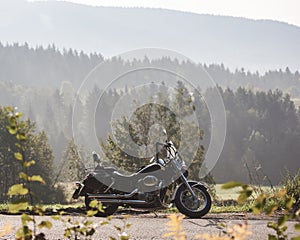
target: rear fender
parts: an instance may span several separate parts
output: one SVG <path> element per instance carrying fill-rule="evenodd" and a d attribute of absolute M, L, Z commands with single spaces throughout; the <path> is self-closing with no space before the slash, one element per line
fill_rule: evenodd
<path fill-rule="evenodd" d="M 82 188 L 83 190 L 84 186 L 81 182 L 76 182 L 75 185 L 77 187 L 74 193 L 73 194 L 72 198 L 74 199 L 78 199 L 79 197 L 80 195 L 81 197 Z"/>

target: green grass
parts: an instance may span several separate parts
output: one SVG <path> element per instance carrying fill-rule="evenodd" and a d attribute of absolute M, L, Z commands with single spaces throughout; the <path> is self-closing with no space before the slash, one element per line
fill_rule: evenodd
<path fill-rule="evenodd" d="M 85 208 L 85 205 L 81 203 L 74 203 L 72 204 L 51 204 L 43 205 L 44 209 L 53 210 L 53 211 L 58 210 L 62 210 L 71 208 L 74 209 Z"/>
<path fill-rule="evenodd" d="M 250 205 L 248 204 L 232 206 L 217 206 L 213 204 L 212 205 L 212 209 L 211 207 L 210 213 L 216 213 L 245 212 L 249 211 L 250 207 Z M 43 205 L 44 209 L 52 209 L 52 211 L 58 210 L 62 210 L 70 208 L 75 208 L 73 209 L 80 208 L 84 208 L 84 204 L 80 204 L 76 203 L 77 204 L 51 204 Z M 159 212 L 166 213 L 178 213 L 178 211 L 176 207 L 173 207 L 169 209 L 162 210 Z M 0 204 L 0 211 L 5 212 L 8 210 L 8 205 L 6 204 Z"/>
<path fill-rule="evenodd" d="M 245 212 L 249 212 L 250 208 L 251 210 L 251 205 L 249 204 L 242 204 L 244 205 L 228 206 L 218 206 L 212 205 L 212 207 L 210 211 L 210 213 L 232 213 Z"/>
<path fill-rule="evenodd" d="M 234 213 L 249 212 L 250 208 L 251 210 L 251 206 L 250 204 L 246 204 L 233 206 L 217 206 L 213 204 L 212 203 L 212 207 L 209 213 Z M 179 213 L 179 212 L 176 207 L 171 207 L 171 208 L 163 210 L 158 211 L 160 212 L 169 214 L 172 213 Z"/>
<path fill-rule="evenodd" d="M 216 190 L 216 200 L 215 200 L 211 210 L 210 213 L 225 213 L 244 212 L 248 212 L 251 208 L 251 203 L 239 204 L 237 202 L 237 198 L 238 200 L 239 192 L 243 189 L 239 187 L 238 187 L 226 190 L 222 189 L 222 184 L 216 184 L 215 188 Z M 255 198 L 262 191 L 266 193 L 267 192 L 271 192 L 273 191 L 270 187 L 266 186 L 252 186 L 258 190 L 257 193 L 253 193 L 253 198 L 251 197 L 249 198 L 250 200 Z"/>
<path fill-rule="evenodd" d="M 224 184 L 216 184 L 215 188 L 216 190 L 216 195 L 218 200 L 237 200 L 239 193 L 242 189 L 243 188 L 238 187 L 226 190 L 222 189 L 222 185 Z M 262 191 L 266 193 L 268 192 L 272 192 L 272 191 L 271 187 L 265 186 L 259 186 L 261 187 L 253 186 L 258 189 L 260 188 L 261 190 Z M 254 192 L 254 198 L 256 194 Z M 276 187 L 274 188 L 279 188 L 277 187 Z M 250 184 L 249 186 L 251 186 Z"/>
<path fill-rule="evenodd" d="M 217 201 L 213 201 L 212 208 L 210 212 L 211 213 L 228 213 L 233 212 L 247 212 L 250 210 L 251 206 L 249 203 L 241 205 L 238 205 L 236 201 L 239 195 L 239 190 L 240 192 L 241 188 L 235 188 L 227 190 L 225 190 L 221 188 L 222 184 L 217 184 L 216 187 L 216 193 Z M 84 203 L 82 202 L 75 202 L 77 203 L 61 204 L 46 204 L 42 206 L 46 209 L 58 210 L 62 210 L 70 208 L 75 208 L 73 209 L 80 208 L 84 208 Z M 174 207 L 172 207 L 172 208 L 160 211 L 164 213 L 169 213 L 178 212 L 178 210 Z M 8 210 L 8 205 L 6 204 L 0 204 L 0 211 L 4 211 L 3 212 Z M 270 191 L 270 187 L 263 187 L 261 188 L 265 191 Z"/>
<path fill-rule="evenodd" d="M 249 211 L 250 207 L 250 205 L 248 204 L 233 206 L 215 206 L 213 203 L 211 208 L 210 213 L 220 213 L 239 212 L 245 212 Z M 61 210 L 71 208 L 75 208 L 73 209 L 80 208 L 84 208 L 84 204 L 79 204 L 75 203 L 77 204 L 51 204 L 43 205 L 44 209 L 51 209 L 55 211 L 56 210 Z M 173 207 L 169 209 L 162 210 L 159 212 L 166 213 L 178 213 L 178 211 L 176 207 Z M 0 211 L 5 212 L 8 210 L 8 205 L 6 204 L 0 204 Z"/>
<path fill-rule="evenodd" d="M 237 200 L 239 194 L 240 188 L 234 188 L 227 190 L 225 190 L 221 188 L 223 184 L 216 184 L 215 188 L 216 192 L 217 199 L 220 200 Z"/>
<path fill-rule="evenodd" d="M 62 210 L 70 208 L 75 208 L 73 209 L 79 208 L 83 208 L 85 207 L 83 203 L 76 203 L 72 204 L 46 204 L 41 206 L 46 210 L 46 209 L 50 209 L 55 211 L 56 210 Z M 0 212 L 7 212 L 8 210 L 8 204 L 0 204 Z"/>
<path fill-rule="evenodd" d="M 0 211 L 7 211 L 8 209 L 8 204 L 0 204 Z"/>

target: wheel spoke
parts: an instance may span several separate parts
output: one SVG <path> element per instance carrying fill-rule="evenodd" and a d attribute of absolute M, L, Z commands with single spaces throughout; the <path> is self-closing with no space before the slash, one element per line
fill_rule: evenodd
<path fill-rule="evenodd" d="M 198 211 L 204 209 L 206 205 L 207 200 L 205 194 L 203 194 L 201 190 L 197 188 L 194 188 L 192 187 L 193 190 L 197 198 L 198 199 L 194 199 L 194 198 L 191 194 L 188 189 L 182 192 L 181 196 L 181 201 L 186 207 L 192 211 Z"/>

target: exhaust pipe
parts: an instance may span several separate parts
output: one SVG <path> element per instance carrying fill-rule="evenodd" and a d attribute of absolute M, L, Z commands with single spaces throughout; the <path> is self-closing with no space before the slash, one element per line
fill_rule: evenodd
<path fill-rule="evenodd" d="M 128 199 L 132 197 L 137 193 L 138 193 L 138 189 L 134 189 L 131 193 L 127 194 L 87 194 L 88 198 L 99 199 L 101 199 L 101 202 L 103 202 L 103 199 L 118 199 L 122 200 L 124 199 Z"/>
<path fill-rule="evenodd" d="M 99 199 L 98 200 L 102 202 L 100 203 L 107 203 L 122 204 L 148 204 L 150 203 L 143 200 L 134 200 L 118 199 Z"/>

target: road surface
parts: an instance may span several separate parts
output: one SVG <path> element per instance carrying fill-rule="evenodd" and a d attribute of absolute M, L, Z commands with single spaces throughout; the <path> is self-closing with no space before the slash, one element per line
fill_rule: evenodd
<path fill-rule="evenodd" d="M 145 240 L 172 239 L 162 237 L 166 232 L 168 219 L 167 214 L 161 213 L 158 214 L 152 213 L 146 214 L 133 214 L 126 220 L 124 218 L 125 214 L 119 214 L 115 215 L 108 225 L 100 226 L 101 221 L 105 221 L 105 218 L 95 217 L 90 217 L 89 220 L 93 221 L 97 225 L 96 231 L 92 239 L 102 240 L 107 239 L 111 236 L 119 240 L 118 232 L 113 225 L 123 228 L 126 221 L 131 225 L 126 231 L 130 236 L 130 239 L 135 240 Z M 277 218 L 270 218 L 263 216 L 256 216 L 249 214 L 229 214 L 209 214 L 201 219 L 194 219 L 184 218 L 182 222 L 183 228 L 186 233 L 188 240 L 195 239 L 196 234 L 208 233 L 217 234 L 221 234 L 220 224 L 225 224 L 231 226 L 235 224 L 243 224 L 246 220 L 252 235 L 247 239 L 256 240 L 260 240 L 267 239 L 268 233 L 275 233 L 274 231 L 266 227 L 269 221 L 275 221 Z M 47 239 L 55 240 L 62 239 L 67 239 L 63 237 L 64 231 L 67 225 L 59 220 L 54 220 L 49 216 L 44 216 L 42 217 L 36 217 L 37 221 L 48 220 L 52 222 L 53 226 L 50 230 L 46 229 L 43 229 Z M 12 227 L 12 233 L 0 238 L 1 240 L 8 239 L 14 239 L 14 235 L 17 228 L 21 226 L 20 216 L 6 215 L 0 215 L 0 228 L 2 228 L 5 223 L 9 223 Z M 78 221 L 82 222 L 85 218 L 82 214 L 74 214 L 62 217 L 66 221 L 69 217 L 73 222 Z M 287 222 L 288 228 L 287 233 L 291 236 L 296 236 L 296 233 L 293 228 L 294 222 Z"/>

